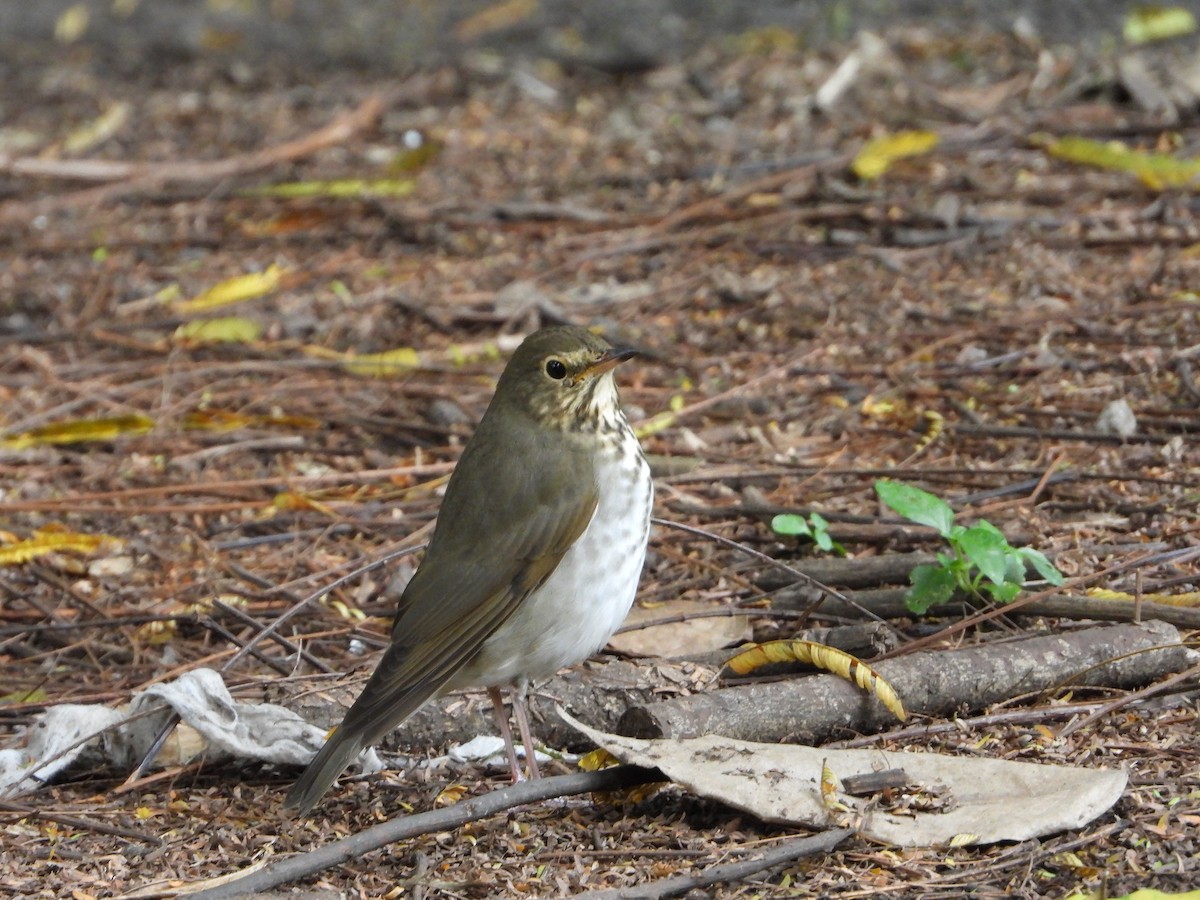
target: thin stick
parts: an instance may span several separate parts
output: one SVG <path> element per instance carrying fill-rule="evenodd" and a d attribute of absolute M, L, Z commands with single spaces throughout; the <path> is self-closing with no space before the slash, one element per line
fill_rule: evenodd
<path fill-rule="evenodd" d="M 361 832 L 304 853 L 273 860 L 263 867 L 240 878 L 188 895 L 191 900 L 229 900 L 236 897 L 250 896 L 361 857 L 367 853 L 399 841 L 435 831 L 442 831 L 492 816 L 518 806 L 595 791 L 609 791 L 665 779 L 660 770 L 629 766 L 617 766 L 608 769 L 530 780 L 469 799 L 453 806 L 392 819 Z"/>
<path fill-rule="evenodd" d="M 641 885 L 588 892 L 576 895 L 576 900 L 657 900 L 723 882 L 737 882 L 771 869 L 789 864 L 800 858 L 830 851 L 854 832 L 850 829 L 833 829 L 810 836 L 783 841 L 746 860 L 713 866 L 694 874 L 676 876 Z"/>

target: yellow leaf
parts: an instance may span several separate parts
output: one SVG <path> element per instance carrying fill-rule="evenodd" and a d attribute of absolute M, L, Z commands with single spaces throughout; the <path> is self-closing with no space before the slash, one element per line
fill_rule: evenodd
<path fill-rule="evenodd" d="M 874 694 L 879 701 L 902 722 L 908 718 L 902 702 L 891 685 L 869 666 L 852 655 L 838 649 L 810 641 L 780 640 L 750 645 L 725 662 L 724 668 L 736 675 L 746 675 L 768 664 L 784 662 L 800 662 L 828 671 L 854 683 L 861 689 Z"/>
<path fill-rule="evenodd" d="M 454 784 L 448 786 L 441 791 L 435 799 L 435 805 L 440 806 L 454 805 L 460 801 L 467 792 L 466 786 L 459 784 Z"/>
<path fill-rule="evenodd" d="M 187 315 L 264 296 L 278 289 L 287 271 L 272 263 L 265 271 L 235 277 L 215 285 L 193 298 L 175 303 L 174 310 L 181 315 Z"/>
<path fill-rule="evenodd" d="M 412 348 L 402 348 L 371 354 L 340 353 L 311 345 L 304 348 L 304 352 L 310 356 L 339 362 L 346 370 L 354 374 L 367 377 L 388 377 L 420 367 L 422 363 L 420 354 Z"/>
<path fill-rule="evenodd" d="M 252 415 L 211 408 L 187 413 L 182 420 L 182 427 L 186 430 L 224 432 L 246 427 L 259 427 L 305 429 L 319 428 L 322 422 L 312 417 L 277 414 L 263 415 Z"/>
<path fill-rule="evenodd" d="M 281 492 L 272 499 L 272 506 L 278 510 L 312 510 L 334 517 L 336 513 L 329 507 L 310 497 L 293 492 Z"/>
<path fill-rule="evenodd" d="M 1144 593 L 1140 596 L 1141 601 L 1184 607 L 1190 607 L 1200 605 L 1200 592 L 1193 591 L 1174 594 Z M 1138 599 L 1137 595 L 1103 588 L 1090 588 L 1085 591 L 1086 595 L 1093 598 L 1118 601 L 1133 602 Z"/>
<path fill-rule="evenodd" d="M 198 320 L 186 323 L 177 328 L 173 336 L 176 341 L 183 344 L 192 345 L 219 343 L 249 343 L 258 339 L 262 332 L 262 326 L 253 320 L 243 317 L 222 317 L 212 319 Z"/>
<path fill-rule="evenodd" d="M 86 555 L 94 553 L 106 543 L 119 546 L 122 542 L 117 538 L 104 534 L 86 534 L 73 532 L 53 526 L 47 526 L 34 532 L 31 538 L 0 546 L 0 565 L 19 565 L 39 557 L 58 552 L 68 552 Z"/>
<path fill-rule="evenodd" d="M 914 452 L 921 452 L 926 449 L 940 437 L 944 430 L 945 421 L 943 416 L 935 411 L 924 411 L 923 416 L 926 425 L 925 432 L 914 448 Z"/>
<path fill-rule="evenodd" d="M 1043 147 L 1047 154 L 1057 159 L 1111 171 L 1121 171 L 1131 173 L 1154 191 L 1174 187 L 1193 187 L 1200 176 L 1200 158 L 1177 158 L 1163 154 L 1132 150 L 1120 141 L 1101 142 L 1076 136 L 1057 138 L 1039 133 L 1031 138 L 1032 142 Z"/>
<path fill-rule="evenodd" d="M 493 342 L 488 341 L 481 344 L 457 344 L 449 346 L 447 353 L 450 362 L 457 366 L 461 366 L 484 360 L 499 360 L 502 355 L 499 347 Z"/>
<path fill-rule="evenodd" d="M 635 434 L 640 438 L 649 436 L 664 430 L 674 425 L 678 416 L 673 412 L 661 412 L 638 424 L 634 429 Z"/>
<path fill-rule="evenodd" d="M 141 643 L 152 646 L 160 646 L 170 643 L 177 633 L 176 620 L 160 620 L 146 623 L 138 627 L 134 633 L 134 639 Z"/>
<path fill-rule="evenodd" d="M 874 179 L 883 175 L 896 160 L 923 154 L 929 152 L 937 145 L 939 138 L 934 132 L 909 130 L 882 136 L 869 141 L 859 152 L 852 163 L 851 167 L 856 176 L 865 181 Z"/>
<path fill-rule="evenodd" d="M 216 409 L 207 409 L 194 411 L 184 415 L 181 424 L 185 430 L 224 432 L 230 431 L 249 426 L 252 422 L 253 417 L 239 413 Z"/>
<path fill-rule="evenodd" d="M 582 771 L 596 771 L 619 764 L 619 760 L 608 751 L 602 748 L 598 748 L 580 757 L 577 767 Z"/>
<path fill-rule="evenodd" d="M 820 788 L 820 794 L 823 805 L 828 812 L 849 812 L 849 807 L 837 799 L 838 781 L 827 761 L 823 759 L 822 766 Z"/>
<path fill-rule="evenodd" d="M 1131 44 L 1140 44 L 1167 39 L 1193 33 L 1197 28 L 1196 18 L 1190 10 L 1180 7 L 1166 7 L 1154 5 L 1137 5 L 1127 16 L 1124 21 L 1123 34 L 1126 41 Z"/>
<path fill-rule="evenodd" d="M 249 196 L 274 197 L 283 199 L 326 198 L 345 199 L 379 197 L 401 197 L 410 194 L 415 188 L 415 182 L 408 179 L 342 179 L 283 183 L 255 188 L 240 193 Z"/>
<path fill-rule="evenodd" d="M 883 418 L 891 415 L 897 411 L 897 404 L 892 400 L 876 398 L 872 393 L 861 401 L 860 408 L 862 415 L 873 418 Z"/>
<path fill-rule="evenodd" d="M 130 104 L 123 102 L 117 102 L 112 104 L 98 117 L 78 128 L 65 138 L 63 145 L 64 152 L 71 155 L 78 155 L 104 142 L 117 133 L 128 120 L 131 110 Z"/>
<path fill-rule="evenodd" d="M 33 446 L 70 444 L 91 441 L 110 441 L 122 436 L 144 434 L 154 426 L 154 420 L 138 413 L 129 415 L 91 419 L 70 420 L 36 428 L 3 438 L 0 445 L 12 449 L 25 449 Z"/>

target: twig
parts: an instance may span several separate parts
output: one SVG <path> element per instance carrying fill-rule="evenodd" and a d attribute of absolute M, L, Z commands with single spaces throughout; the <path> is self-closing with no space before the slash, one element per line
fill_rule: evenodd
<path fill-rule="evenodd" d="M 328 146 L 343 142 L 375 121 L 383 111 L 383 104 L 379 96 L 370 96 L 355 109 L 339 116 L 310 135 L 275 146 L 212 161 L 191 161 L 152 163 L 82 163 L 75 161 L 0 158 L 0 171 L 19 176 L 79 178 L 116 183 L 23 203 L 12 204 L 0 212 L 0 220 L 26 219 L 58 210 L 105 203 L 135 191 L 169 182 L 204 182 L 217 181 L 304 157 Z"/>
<path fill-rule="evenodd" d="M 1094 711 L 1100 705 L 1095 702 L 1087 702 L 1044 707 L 1006 710 L 998 713 L 991 713 L 970 717 L 957 717 L 945 722 L 920 724 L 848 739 L 832 741 L 821 746 L 832 748 L 859 748 L 911 738 L 921 738 L 940 733 L 956 733 L 975 728 L 987 728 L 997 725 L 1038 723 L 1048 720 L 1064 718 Z"/>
<path fill-rule="evenodd" d="M 593 891 L 575 895 L 576 900 L 652 900 L 684 894 L 688 891 L 724 882 L 736 882 L 770 869 L 785 865 L 804 857 L 828 852 L 854 833 L 851 829 L 833 829 L 810 836 L 783 841 L 751 859 L 713 866 L 698 873 L 671 877 L 652 883 L 621 888 Z"/>
<path fill-rule="evenodd" d="M 655 524 L 673 528 L 697 536 L 709 539 L 715 542 L 739 551 L 766 564 L 786 572 L 816 589 L 853 607 L 869 618 L 880 620 L 874 613 L 864 608 L 841 592 L 818 581 L 800 570 L 770 556 L 731 539 L 694 526 L 655 517 L 651 520 Z M 809 606 L 814 609 L 821 603 L 820 599 Z"/>
<path fill-rule="evenodd" d="M 138 830 L 124 828 L 85 818 L 63 814 L 15 802 L 11 800 L 0 799 L 0 811 L 17 814 L 21 816 L 65 825 L 73 829 L 78 829 L 93 833 L 107 835 L 162 847 L 165 843 L 163 839 Z"/>
<path fill-rule="evenodd" d="M 450 807 L 395 818 L 348 837 L 307 852 L 275 860 L 239 879 L 186 895 L 196 900 L 220 900 L 251 895 L 322 871 L 360 857 L 369 852 L 399 841 L 435 831 L 442 831 L 492 816 L 515 807 L 588 792 L 615 790 L 664 779 L 661 771 L 631 766 L 618 766 L 593 772 L 585 772 L 526 781 L 473 798 Z"/>
<path fill-rule="evenodd" d="M 1174 674 L 1163 680 L 1094 708 L 1081 718 L 1069 723 L 1059 731 L 1058 738 L 1062 739 L 1107 714 L 1139 700 L 1149 697 L 1200 674 L 1200 664 Z"/>

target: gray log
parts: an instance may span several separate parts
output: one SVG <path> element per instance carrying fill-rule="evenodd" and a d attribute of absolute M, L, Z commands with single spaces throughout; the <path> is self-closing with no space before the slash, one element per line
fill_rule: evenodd
<path fill-rule="evenodd" d="M 1133 688 L 1190 665 L 1189 654 L 1172 625 L 1156 621 L 1094 628 L 1003 643 L 996 642 L 958 650 L 920 652 L 880 662 L 874 667 L 896 690 L 909 712 L 939 717 L 963 710 L 975 710 L 1023 694 L 1072 684 Z M 618 733 L 641 738 L 686 738 L 710 732 L 750 741 L 819 743 L 837 737 L 880 730 L 895 723 L 894 717 L 875 699 L 836 675 L 818 675 L 773 683 L 754 684 L 704 692 L 630 709 L 618 723 Z"/>

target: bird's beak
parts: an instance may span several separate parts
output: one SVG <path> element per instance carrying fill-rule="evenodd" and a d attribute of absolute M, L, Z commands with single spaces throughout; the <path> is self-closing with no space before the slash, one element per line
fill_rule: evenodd
<path fill-rule="evenodd" d="M 619 364 L 632 358 L 639 353 L 633 349 L 613 349 L 606 352 L 595 362 L 580 372 L 576 382 L 577 383 L 585 378 L 596 378 L 612 370 Z"/>

